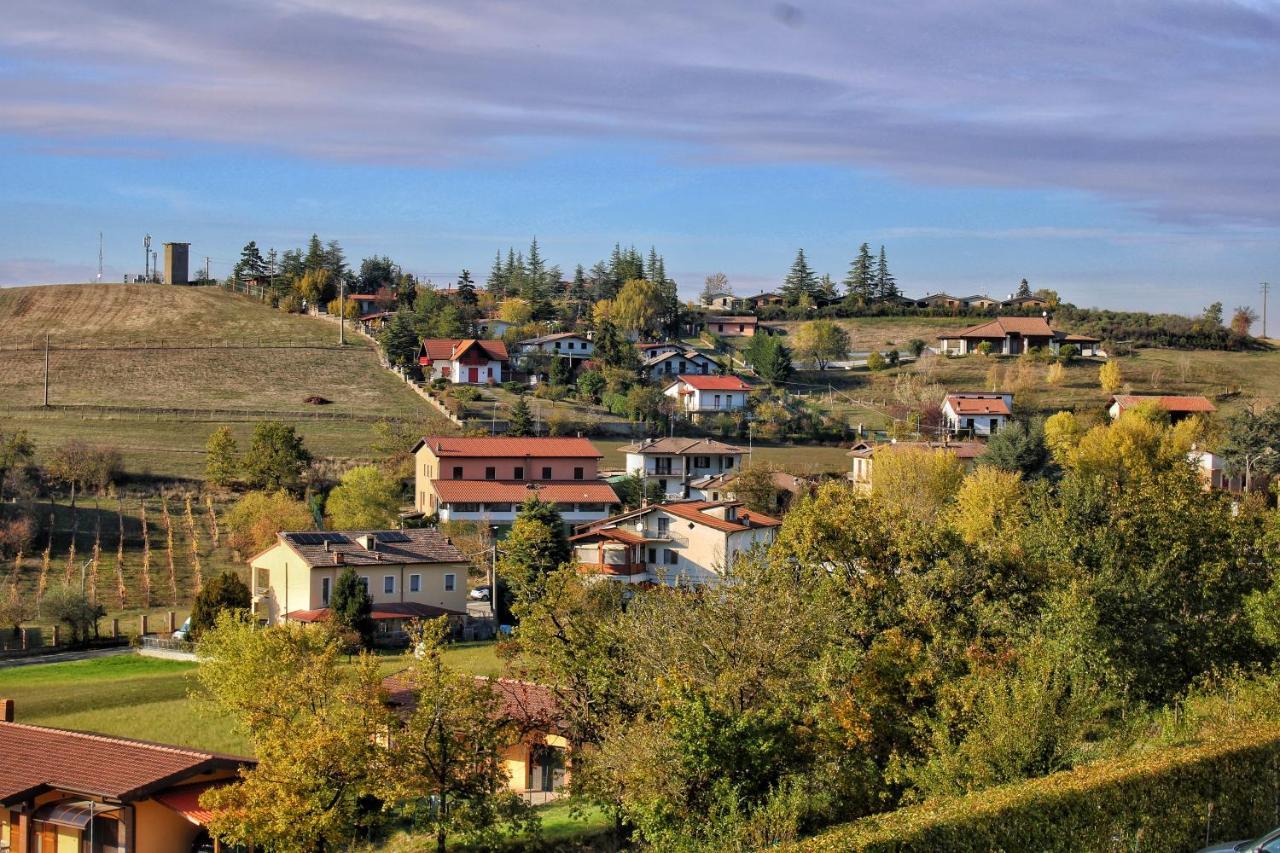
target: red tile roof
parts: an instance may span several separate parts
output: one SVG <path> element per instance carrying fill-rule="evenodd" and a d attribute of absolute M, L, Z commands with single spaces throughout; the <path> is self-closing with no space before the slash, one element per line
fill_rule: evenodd
<path fill-rule="evenodd" d="M 647 439 L 632 443 L 619 448 L 623 453 L 642 453 L 688 455 L 739 455 L 747 452 L 742 448 L 706 438 L 687 438 L 668 437 L 657 439 Z"/>
<path fill-rule="evenodd" d="M 846 455 L 869 459 L 879 450 L 896 451 L 912 449 L 925 450 L 941 450 L 952 454 L 961 459 L 972 459 L 984 454 L 987 445 L 978 441 L 897 441 L 895 442 L 858 442 Z"/>
<path fill-rule="evenodd" d="M 987 339 L 1003 338 L 1010 333 L 1016 333 L 1023 336 L 1046 337 L 1054 337 L 1054 332 L 1045 319 L 1040 317 L 999 317 L 993 320 L 967 328 L 959 332 L 939 335 L 940 339 L 968 338 Z"/>
<path fill-rule="evenodd" d="M 1147 402 L 1155 402 L 1171 413 L 1210 413 L 1216 411 L 1216 407 L 1206 398 L 1202 396 L 1136 395 L 1115 395 L 1108 400 L 1108 408 L 1114 403 L 1119 403 L 1122 411 Z"/>
<path fill-rule="evenodd" d="M 253 759 L 218 754 L 181 747 L 83 732 L 0 722 L 0 802 L 14 800 L 45 790 L 54 789 L 127 801 L 144 798 L 160 788 L 168 787 L 210 770 L 231 769 L 253 763 Z"/>
<path fill-rule="evenodd" d="M 462 458 L 522 458 L 527 457 L 550 458 L 586 458 L 597 459 L 603 456 L 587 439 L 575 437 L 475 437 L 429 436 L 422 439 L 414 448 L 414 452 L 427 444 L 437 457 Z"/>
<path fill-rule="evenodd" d="M 434 528 L 370 531 L 310 531 L 278 533 L 278 539 L 296 553 L 311 567 L 335 566 L 335 554 L 341 554 L 344 563 L 357 566 L 370 565 L 389 566 L 428 563 L 452 563 L 465 562 L 466 558 L 451 540 Z M 366 548 L 363 543 L 371 537 L 370 548 Z"/>
<path fill-rule="evenodd" d="M 465 502 L 504 503 L 520 503 L 536 494 L 540 500 L 556 503 L 597 503 L 616 504 L 621 502 L 609 483 L 596 480 L 539 482 L 537 490 L 529 487 L 535 483 L 524 481 L 482 480 L 460 480 L 439 479 L 431 481 L 432 487 L 441 501 L 445 503 Z"/>
<path fill-rule="evenodd" d="M 581 532 L 570 538 L 577 539 L 596 534 L 611 535 L 620 522 L 658 510 L 666 511 L 678 517 L 728 533 L 740 532 L 755 528 L 780 526 L 781 521 L 759 513 L 743 509 L 740 501 L 704 501 L 686 500 L 660 503 L 622 513 L 584 526 Z M 737 521 L 731 521 L 711 515 L 707 510 L 719 507 L 738 506 Z"/>
<path fill-rule="evenodd" d="M 530 682 L 503 678 L 493 679 L 482 676 L 475 676 L 475 682 L 488 686 L 498 699 L 496 711 L 498 715 L 515 723 L 525 730 L 543 730 L 560 727 L 561 718 L 560 705 L 557 695 L 552 688 Z M 388 703 L 397 706 L 407 714 L 416 706 L 416 695 L 410 681 L 402 673 L 384 678 L 382 685 L 388 696 Z"/>
<path fill-rule="evenodd" d="M 682 375 L 677 376 L 677 382 L 681 382 L 700 391 L 750 391 L 751 387 L 738 377 L 734 376 L 694 375 Z"/>
<path fill-rule="evenodd" d="M 374 604 L 370 617 L 377 620 L 415 618 L 424 620 L 438 618 L 442 616 L 460 616 L 466 614 L 462 611 L 414 602 L 397 602 L 391 603 Z M 319 622 L 327 620 L 330 612 L 329 608 L 316 608 L 318 609 L 292 611 L 286 614 L 287 619 L 302 622 Z"/>
<path fill-rule="evenodd" d="M 984 396 L 954 395 L 946 396 L 946 401 L 957 415 L 999 415 L 1010 416 L 1012 413 L 1002 397 L 996 395 Z"/>
<path fill-rule="evenodd" d="M 166 790 L 155 795 L 154 799 L 199 826 L 207 825 L 214 814 L 199 804 L 199 798 L 207 790 L 224 786 L 232 782 L 220 781 L 197 783 Z"/>
<path fill-rule="evenodd" d="M 509 358 L 505 343 L 499 340 L 459 339 L 423 339 L 420 349 L 422 356 L 429 361 L 446 360 L 454 360 L 473 347 L 478 345 L 492 360 L 505 361 Z"/>
<path fill-rule="evenodd" d="M 728 315 L 721 316 L 717 315 L 713 315 L 706 318 L 707 325 L 724 323 L 731 324 L 756 324 L 758 321 L 757 317 L 748 315 L 740 316 L 736 315 L 732 316 Z"/>

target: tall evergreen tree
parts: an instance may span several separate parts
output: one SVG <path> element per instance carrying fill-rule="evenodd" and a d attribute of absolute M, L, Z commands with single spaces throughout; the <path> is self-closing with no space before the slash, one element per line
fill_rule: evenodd
<path fill-rule="evenodd" d="M 781 294 L 786 305 L 791 306 L 797 305 L 805 298 L 811 301 L 816 297 L 818 284 L 816 276 L 808 264 L 802 247 L 798 252 L 789 272 L 785 279 L 781 289 Z"/>
<path fill-rule="evenodd" d="M 1032 292 L 1028 280 L 1024 278 L 1022 278 L 1016 293 L 1017 297 L 1023 298 L 1032 296 Z"/>
<path fill-rule="evenodd" d="M 474 306 L 477 302 L 476 290 L 469 270 L 463 269 L 458 279 L 456 287 L 456 295 L 459 302 L 464 305 L 469 307 Z"/>
<path fill-rule="evenodd" d="M 876 267 L 875 294 L 877 298 L 883 300 L 898 296 L 900 292 L 895 278 L 888 269 L 885 248 L 882 244 L 880 248 L 879 258 Z"/>
<path fill-rule="evenodd" d="M 309 241 L 307 250 L 304 261 L 304 266 L 306 270 L 317 270 L 325 268 L 325 249 L 317 234 L 313 233 Z"/>
<path fill-rule="evenodd" d="M 486 282 L 486 287 L 496 300 L 500 301 L 506 297 L 507 289 L 506 271 L 503 264 L 502 256 L 500 250 L 495 253 L 495 258 Z"/>
<path fill-rule="evenodd" d="M 835 283 L 832 279 L 829 274 L 823 274 L 820 279 L 817 286 L 817 301 L 821 304 L 830 304 L 839 300 L 839 294 Z"/>
<path fill-rule="evenodd" d="M 583 265 L 577 264 L 568 295 L 572 318 L 575 322 L 585 314 L 591 297 L 590 288 Z"/>
<path fill-rule="evenodd" d="M 331 594 L 329 606 L 331 619 L 341 627 L 359 634 L 362 643 L 366 648 L 372 645 L 374 622 L 371 615 L 373 604 L 371 596 L 365 584 L 356 574 L 355 569 L 348 565 L 338 576 Z"/>
<path fill-rule="evenodd" d="M 867 302 L 876 295 L 875 286 L 875 264 L 868 244 L 864 242 L 860 247 L 858 255 L 851 263 L 849 271 L 843 282 L 849 295 Z"/>
<path fill-rule="evenodd" d="M 251 241 L 242 248 L 241 258 L 236 266 L 238 277 L 254 277 L 263 275 L 266 271 L 266 264 L 255 241 Z"/>

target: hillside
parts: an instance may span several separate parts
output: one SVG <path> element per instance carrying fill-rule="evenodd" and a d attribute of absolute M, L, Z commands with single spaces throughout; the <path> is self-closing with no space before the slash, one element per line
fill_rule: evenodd
<path fill-rule="evenodd" d="M 0 375 L 0 429 L 26 428 L 42 449 L 72 436 L 121 448 L 128 472 L 169 478 L 198 476 L 203 466 L 203 446 L 209 432 L 225 422 L 244 439 L 257 419 L 274 418 L 295 424 L 316 455 L 349 458 L 367 457 L 372 423 L 383 417 L 421 421 L 424 428 L 449 429 L 446 421 L 380 365 L 369 343 L 353 335 L 339 348 L 336 327 L 323 320 L 284 313 L 216 288 L 88 284 L 0 289 L 0 353 L 6 368 Z M 49 336 L 50 409 L 42 408 L 45 334 Z M 320 397 L 332 402 L 319 406 L 306 403 L 307 397 Z"/>

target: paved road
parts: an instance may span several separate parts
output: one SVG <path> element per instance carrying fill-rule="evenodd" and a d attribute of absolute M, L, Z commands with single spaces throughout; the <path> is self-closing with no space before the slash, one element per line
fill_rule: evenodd
<path fill-rule="evenodd" d="M 128 654 L 135 654 L 136 650 L 128 646 L 122 646 L 113 648 L 79 651 L 71 651 L 5 660 L 0 660 L 0 669 L 11 668 L 32 665 L 93 659 Z"/>

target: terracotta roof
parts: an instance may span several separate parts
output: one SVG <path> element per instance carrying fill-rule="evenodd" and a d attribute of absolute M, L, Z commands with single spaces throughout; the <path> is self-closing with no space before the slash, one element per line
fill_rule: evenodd
<path fill-rule="evenodd" d="M 605 528 L 597 528 L 570 537 L 570 541 L 578 541 L 598 536 L 603 538 L 615 540 L 629 545 L 641 544 L 646 541 L 644 537 L 616 526 Z"/>
<path fill-rule="evenodd" d="M 946 402 L 957 415 L 1011 415 L 1009 408 L 1001 395 L 971 395 L 951 394 L 946 397 Z"/>
<path fill-rule="evenodd" d="M 757 317 L 751 316 L 712 315 L 706 318 L 707 324 L 714 323 L 726 323 L 749 324 L 754 324 L 758 322 Z"/>
<path fill-rule="evenodd" d="M 738 377 L 734 376 L 700 375 L 688 375 L 682 374 L 677 376 L 675 381 L 665 386 L 669 388 L 673 384 L 682 382 L 687 385 L 700 391 L 750 391 L 751 387 Z"/>
<path fill-rule="evenodd" d="M 506 361 L 509 356 L 504 342 L 497 340 L 463 339 L 423 339 L 420 349 L 423 356 L 431 361 L 444 360 L 454 360 L 473 347 L 478 346 L 493 360 Z"/>
<path fill-rule="evenodd" d="M 686 500 L 659 503 L 636 509 L 596 522 L 592 522 L 587 529 L 571 538 L 578 538 L 612 529 L 610 525 L 616 525 L 628 519 L 661 509 L 682 518 L 725 532 L 740 532 L 761 527 L 773 527 L 781 525 L 781 521 L 765 515 L 743 509 L 740 501 L 708 501 Z M 729 521 L 710 514 L 706 511 L 718 507 L 738 507 L 737 521 Z"/>
<path fill-rule="evenodd" d="M 1114 403 L 1119 403 L 1122 411 L 1147 402 L 1155 402 L 1171 413 L 1208 413 L 1216 411 L 1216 407 L 1206 398 L 1202 396 L 1117 395 L 1108 399 L 1108 407 Z"/>
<path fill-rule="evenodd" d="M 432 487 L 441 501 L 447 503 L 463 502 L 484 503 L 520 503 L 536 494 L 540 500 L 555 503 L 598 503 L 615 504 L 621 502 L 609 483 L 597 480 L 543 481 L 539 482 L 500 480 L 461 480 L 437 479 L 431 481 Z M 530 485 L 537 485 L 538 489 L 531 489 Z"/>
<path fill-rule="evenodd" d="M 375 294 L 348 294 L 347 298 L 356 301 L 374 301 L 380 298 Z M 394 301 L 393 299 L 388 301 Z"/>
<path fill-rule="evenodd" d="M 217 781 L 197 783 L 166 790 L 155 795 L 154 799 L 167 807 L 180 814 L 192 823 L 202 826 L 207 825 L 214 814 L 199 804 L 199 797 L 209 789 L 223 787 L 231 783 L 235 780 L 219 780 Z"/>
<path fill-rule="evenodd" d="M 450 540 L 434 528 L 364 531 L 307 531 L 278 533 L 278 539 L 296 553 L 311 567 L 338 565 L 336 555 L 341 554 L 344 565 L 398 565 L 428 563 L 464 563 L 466 559 Z M 361 539 L 368 540 L 371 547 L 366 548 Z"/>
<path fill-rule="evenodd" d="M 488 686 L 498 699 L 496 711 L 498 715 L 515 723 L 526 730 L 559 727 L 561 718 L 559 701 L 553 689 L 546 686 L 520 680 L 474 676 L 476 683 Z M 387 694 L 388 703 L 399 708 L 405 713 L 411 712 L 416 704 L 416 695 L 409 680 L 401 673 L 384 678 L 382 685 Z"/>
<path fill-rule="evenodd" d="M 231 769 L 254 762 L 250 759 L 143 741 L 76 731 L 0 722 L 0 802 L 12 802 L 45 790 L 54 789 L 127 801 L 143 798 L 158 790 L 210 770 Z"/>
<path fill-rule="evenodd" d="M 589 342 L 589 339 L 584 335 L 572 332 L 559 332 L 519 341 L 517 345 L 522 346 L 532 344 L 538 344 L 546 342 L 552 342 L 569 338 L 578 339 Z"/>
<path fill-rule="evenodd" d="M 420 619 L 434 619 L 443 616 L 463 616 L 466 612 L 447 608 L 414 602 L 395 602 L 391 603 L 374 603 L 370 618 L 377 620 L 413 618 Z M 327 620 L 330 612 L 329 608 L 316 608 L 318 609 L 292 611 L 286 614 L 287 619 L 302 622 L 318 622 Z"/>
<path fill-rule="evenodd" d="M 653 440 L 644 440 L 623 446 L 619 450 L 625 453 L 644 453 L 690 455 L 705 455 L 742 454 L 747 451 L 739 447 L 706 438 L 686 438 L 670 437 Z"/>
<path fill-rule="evenodd" d="M 1075 334 L 1064 334 L 1061 339 L 1062 341 L 1070 343 L 1100 343 L 1102 339 L 1085 335 Z"/>
<path fill-rule="evenodd" d="M 968 338 L 990 339 L 1003 338 L 1012 332 L 1023 336 L 1054 337 L 1054 332 L 1045 319 L 1040 317 L 999 317 L 993 320 L 967 328 L 959 332 L 939 335 L 939 339 Z"/>
<path fill-rule="evenodd" d="M 437 457 L 462 458 L 478 457 L 483 458 L 590 458 L 597 459 L 603 456 L 587 439 L 576 437 L 476 437 L 428 436 L 419 441 L 413 449 L 414 453 L 427 444 Z"/>
<path fill-rule="evenodd" d="M 858 442 L 846 455 L 870 459 L 877 452 L 881 450 L 898 451 L 911 449 L 926 450 L 941 450 L 952 454 L 961 459 L 971 459 L 982 455 L 986 450 L 986 445 L 978 441 L 898 441 L 894 442 Z"/>

